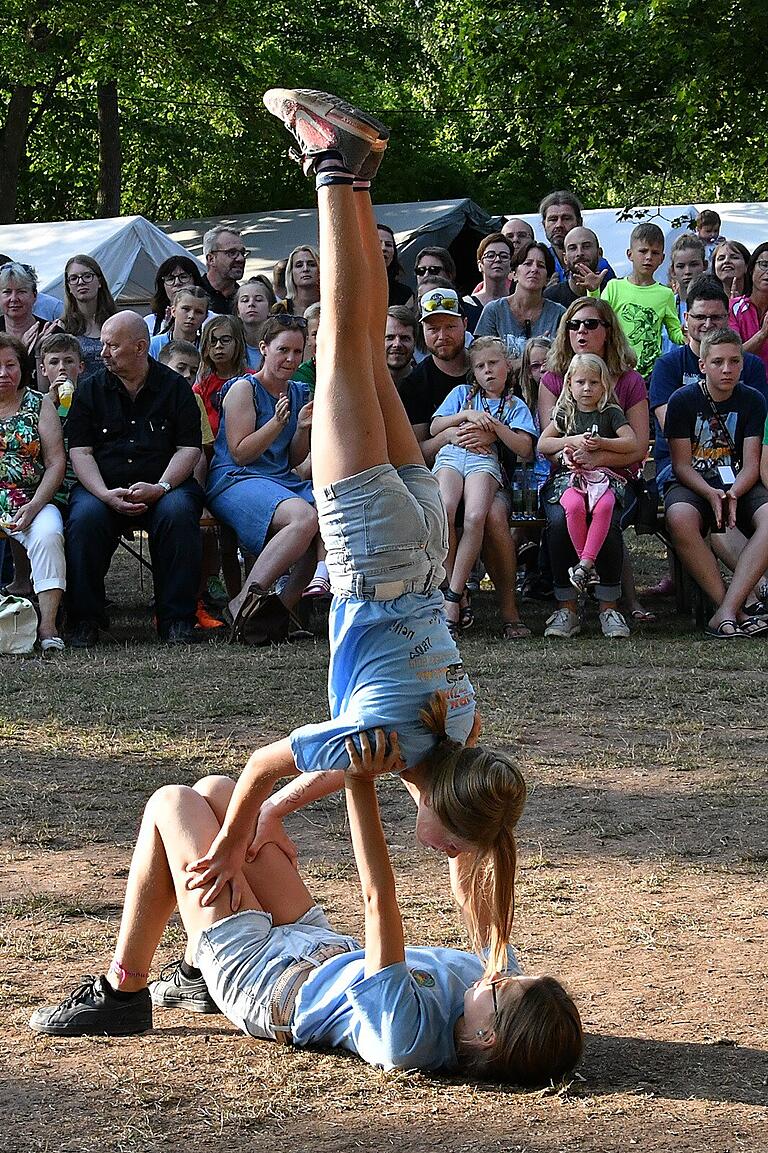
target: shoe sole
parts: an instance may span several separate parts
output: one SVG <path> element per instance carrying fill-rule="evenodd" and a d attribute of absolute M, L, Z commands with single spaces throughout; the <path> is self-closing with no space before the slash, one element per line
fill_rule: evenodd
<path fill-rule="evenodd" d="M 282 121 L 292 132 L 296 123 L 296 112 L 302 109 L 329 122 L 333 126 L 360 138 L 372 145 L 378 141 L 388 141 L 390 131 L 382 122 L 334 95 L 317 90 L 276 88 L 268 90 L 263 97 L 263 102 L 268 111 Z M 326 143 L 323 147 L 333 147 Z"/>
<path fill-rule="evenodd" d="M 157 1008 L 170 1009 L 179 1009 L 202 1015 L 221 1015 L 221 1010 L 213 1003 L 207 1004 L 203 1002 L 193 1002 L 182 997 L 169 997 L 165 996 L 161 999 L 156 999 L 153 995 L 152 1000 L 153 1006 Z"/>
<path fill-rule="evenodd" d="M 117 1028 L 108 1030 L 104 1029 L 96 1030 L 85 1027 L 79 1028 L 66 1027 L 58 1028 L 37 1023 L 32 1019 L 29 1023 L 31 1029 L 38 1033 L 53 1036 L 65 1037 L 84 1036 L 108 1036 L 112 1037 L 137 1035 L 153 1030 L 152 1022 L 139 1027 Z"/>
<path fill-rule="evenodd" d="M 545 631 L 544 636 L 545 638 L 564 639 L 570 639 L 579 635 L 580 635 L 581 629 L 579 626 L 568 633 Z"/>

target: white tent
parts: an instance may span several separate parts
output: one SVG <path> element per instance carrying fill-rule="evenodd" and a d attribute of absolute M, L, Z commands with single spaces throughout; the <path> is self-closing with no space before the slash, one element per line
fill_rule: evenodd
<path fill-rule="evenodd" d="M 191 255 L 188 251 L 168 236 L 164 231 L 140 216 L 66 222 L 38 223 L 0 226 L 0 252 L 20 261 L 31 264 L 37 271 L 40 291 L 64 300 L 63 272 L 67 259 L 75 254 L 87 254 L 98 262 L 117 302 L 123 307 L 146 308 L 153 294 L 157 267 L 167 258 L 176 255 Z"/>
<path fill-rule="evenodd" d="M 412 275 L 415 258 L 421 248 L 427 246 L 450 247 L 460 271 L 469 254 L 473 270 L 477 244 L 491 229 L 491 217 L 470 199 L 375 205 L 377 219 L 392 228 L 397 240 L 402 264 L 408 276 Z M 292 249 L 303 244 L 318 246 L 317 214 L 315 210 L 295 209 L 290 210 L 227 216 L 197 220 L 176 221 L 161 225 L 168 234 L 195 255 L 202 256 L 202 239 L 205 232 L 216 225 L 227 225 L 239 232 L 248 251 L 245 276 L 271 272 L 275 262 L 288 256 Z"/>
<path fill-rule="evenodd" d="M 670 247 L 677 235 L 688 230 L 688 221 L 696 218 L 698 211 L 707 208 L 716 210 L 722 218 L 721 234 L 730 239 L 741 241 L 751 251 L 760 243 L 768 240 L 768 202 L 747 203 L 701 204 L 697 208 L 692 205 L 668 205 L 632 208 L 632 219 L 620 221 L 621 210 L 615 209 L 584 210 L 584 225 L 593 230 L 598 236 L 606 258 L 620 277 L 630 272 L 630 265 L 626 255 L 631 231 L 640 220 L 657 224 L 665 234 L 665 251 L 668 257 Z M 515 216 L 530 223 L 539 239 L 545 238 L 539 214 L 518 214 L 510 211 L 509 216 Z M 667 282 L 667 260 L 655 278 L 662 283 Z"/>

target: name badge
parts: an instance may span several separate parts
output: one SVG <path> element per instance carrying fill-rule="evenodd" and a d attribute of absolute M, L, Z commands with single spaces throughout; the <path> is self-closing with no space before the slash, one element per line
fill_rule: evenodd
<path fill-rule="evenodd" d="M 733 468 L 730 466 L 718 466 L 717 470 L 721 483 L 726 487 L 730 487 L 735 483 L 736 477 Z"/>

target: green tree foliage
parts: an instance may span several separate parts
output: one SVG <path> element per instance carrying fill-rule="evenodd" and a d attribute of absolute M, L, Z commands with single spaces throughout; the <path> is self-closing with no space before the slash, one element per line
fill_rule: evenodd
<path fill-rule="evenodd" d="M 529 210 L 553 187 L 572 187 L 587 203 L 621 205 L 689 200 L 768 199 L 767 99 L 754 80 L 763 75 L 768 35 L 763 0 L 651 0 L 643 4 L 620 0 L 446 0 L 439 7 L 382 0 L 311 0 L 307 5 L 201 0 L 116 0 L 84 18 L 81 0 L 4 0 L 4 34 L 0 42 L 0 220 L 74 218 L 95 215 L 99 189 L 98 91 L 117 84 L 122 158 L 121 211 L 160 220 L 308 204 L 308 189 L 298 170 L 276 160 L 285 150 L 285 136 L 262 108 L 261 91 L 273 84 L 300 84 L 338 90 L 382 113 L 394 129 L 392 145 L 376 191 L 380 202 L 470 196 L 492 211 Z"/>

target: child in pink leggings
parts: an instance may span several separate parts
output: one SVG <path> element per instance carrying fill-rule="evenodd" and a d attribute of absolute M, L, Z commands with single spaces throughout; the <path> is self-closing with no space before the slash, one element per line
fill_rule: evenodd
<path fill-rule="evenodd" d="M 584 592 L 590 584 L 599 583 L 595 562 L 608 533 L 616 500 L 623 498 L 624 481 L 616 473 L 601 465 L 601 453 L 607 450 L 625 452 L 629 458 L 636 451 L 637 441 L 624 413 L 615 400 L 611 378 L 602 359 L 592 353 L 573 356 L 565 376 L 563 389 L 553 410 L 551 422 L 539 439 L 539 452 L 555 458 L 560 470 L 555 475 L 551 500 L 559 502 L 565 510 L 568 532 L 579 559 L 577 564 L 569 569 L 570 582 L 578 592 Z"/>

